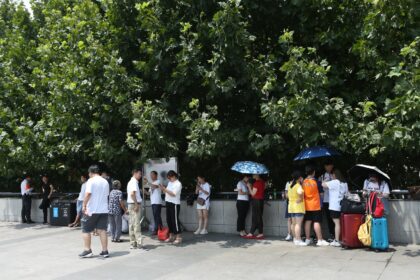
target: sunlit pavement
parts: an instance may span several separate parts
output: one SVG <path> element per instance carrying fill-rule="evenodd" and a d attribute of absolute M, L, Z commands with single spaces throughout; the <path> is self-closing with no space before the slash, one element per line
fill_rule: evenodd
<path fill-rule="evenodd" d="M 93 237 L 93 249 L 95 256 L 89 259 L 79 259 L 78 255 L 82 250 L 81 230 L 62 227 L 54 227 L 37 224 L 31 225 L 2 222 L 0 226 L 0 247 L 1 279 L 152 279 L 291 279 L 295 280 L 326 279 L 390 279 L 394 280 L 419 279 L 420 271 L 420 246 L 392 246 L 388 252 L 375 252 L 364 249 L 348 250 L 330 247 L 296 247 L 291 243 L 272 238 L 260 241 L 253 240 L 249 241 L 232 235 L 214 234 L 195 236 L 191 233 L 185 233 L 183 245 L 164 244 L 145 235 L 145 250 L 129 250 L 128 235 L 123 235 L 124 243 L 109 243 L 110 258 L 106 259 L 99 258 L 100 244 L 98 237 Z"/>

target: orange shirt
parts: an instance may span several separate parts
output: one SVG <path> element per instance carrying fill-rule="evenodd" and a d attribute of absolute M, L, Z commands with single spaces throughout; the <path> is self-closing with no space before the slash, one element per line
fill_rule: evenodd
<path fill-rule="evenodd" d="M 304 197 L 305 203 L 305 207 L 306 211 L 317 211 L 321 210 L 320 197 L 316 180 L 312 178 L 308 178 L 303 181 Z"/>

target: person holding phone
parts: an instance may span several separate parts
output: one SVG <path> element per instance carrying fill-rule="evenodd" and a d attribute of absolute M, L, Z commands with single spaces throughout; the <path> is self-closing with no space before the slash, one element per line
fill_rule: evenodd
<path fill-rule="evenodd" d="M 263 211 L 264 207 L 265 185 L 265 181 L 257 174 L 253 174 L 253 182 L 248 182 L 248 190 L 252 198 L 251 204 L 252 206 L 252 224 L 250 232 L 246 237 L 248 239 L 264 239 L 263 228 Z M 254 234 L 257 229 L 259 234 L 255 236 Z"/>
<path fill-rule="evenodd" d="M 169 230 L 169 237 L 164 242 L 173 242 L 173 244 L 178 244 L 182 243 L 181 229 L 179 220 L 179 216 L 181 200 L 181 196 L 182 184 L 178 179 L 178 175 L 175 171 L 171 170 L 167 173 L 167 177 L 169 181 L 167 187 L 161 184 L 160 188 L 163 193 L 165 193 L 166 211 L 166 217 Z"/>
<path fill-rule="evenodd" d="M 43 225 L 48 224 L 48 209 L 50 206 L 50 200 L 53 193 L 54 189 L 53 185 L 49 183 L 49 179 L 47 175 L 45 174 L 41 176 L 42 186 L 41 184 L 42 194 L 42 201 L 39 207 L 39 208 L 43 210 Z"/>
<path fill-rule="evenodd" d="M 129 182 L 127 186 L 127 199 L 129 218 L 129 229 L 130 245 L 130 249 L 142 249 L 143 244 L 142 239 L 141 227 L 140 223 L 141 217 L 141 204 L 142 200 L 139 187 L 139 182 L 142 176 L 142 170 L 136 167 L 132 172 L 132 177 Z"/>
<path fill-rule="evenodd" d="M 162 192 L 160 188 L 160 181 L 158 178 L 158 174 L 155 170 L 150 172 L 150 177 L 152 182 L 148 182 L 147 178 L 144 178 L 145 186 L 150 190 L 145 192 L 150 196 L 150 198 L 154 221 L 154 230 L 152 234 L 152 235 L 156 235 L 158 231 L 159 228 L 163 227 L 162 218 L 161 219 L 162 197 Z"/>
<path fill-rule="evenodd" d="M 199 234 L 203 235 L 208 234 L 207 228 L 208 224 L 208 216 L 210 204 L 210 199 L 211 186 L 206 181 L 205 177 L 200 174 L 197 178 L 197 184 L 195 192 L 198 196 L 197 201 L 198 226 L 198 229 L 193 234 Z"/>
<path fill-rule="evenodd" d="M 239 192 L 238 193 L 236 206 L 238 215 L 237 220 L 237 230 L 239 233 L 240 237 L 245 237 L 247 234 L 245 230 L 245 223 L 249 208 L 250 203 L 249 200 L 249 191 L 247 185 L 249 181 L 251 176 L 246 174 L 244 174 L 242 179 L 238 182 L 235 191 Z"/>

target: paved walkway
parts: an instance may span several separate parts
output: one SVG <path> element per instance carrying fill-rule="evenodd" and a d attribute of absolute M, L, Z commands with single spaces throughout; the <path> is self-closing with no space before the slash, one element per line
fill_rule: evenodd
<path fill-rule="evenodd" d="M 184 243 L 180 246 L 163 244 L 149 237 L 144 238 L 147 250 L 130 251 L 128 242 L 110 245 L 111 256 L 108 260 L 95 257 L 88 259 L 79 259 L 77 256 L 83 248 L 79 229 L 72 229 L 39 225 L 24 225 L 13 223 L 0 223 L 0 256 L 1 270 L 0 279 L 69 279 L 73 280 L 80 279 L 195 279 L 294 279 L 350 280 L 363 279 L 388 279 L 392 280 L 419 279 L 420 271 L 420 246 L 393 246 L 387 253 L 376 253 L 365 249 L 351 250 L 329 247 L 320 248 L 312 247 L 296 247 L 291 243 L 272 238 L 262 241 L 247 241 L 231 235 L 211 234 L 204 236 L 194 236 L 190 233 L 184 234 Z M 93 249 L 96 254 L 100 252 L 99 238 L 93 238 Z"/>

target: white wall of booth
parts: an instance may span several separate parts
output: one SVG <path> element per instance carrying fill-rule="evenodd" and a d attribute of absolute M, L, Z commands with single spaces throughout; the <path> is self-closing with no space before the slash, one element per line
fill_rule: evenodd
<path fill-rule="evenodd" d="M 388 218 L 389 238 L 391 243 L 420 244 L 420 201 L 408 200 L 390 200 L 390 214 Z M 212 200 L 209 218 L 209 232 L 223 233 L 232 234 L 236 234 L 236 222 L 237 216 L 235 200 Z M 273 236 L 285 236 L 287 233 L 287 222 L 284 216 L 285 204 L 284 200 L 267 201 L 264 210 L 264 231 L 266 235 Z M 0 198 L 0 221 L 15 222 L 19 222 L 21 215 L 21 198 Z M 189 206 L 183 201 L 181 206 L 180 217 L 181 222 L 187 231 L 191 231 L 196 229 L 197 225 L 196 218 L 197 220 L 196 206 Z M 32 204 L 32 219 L 36 222 L 42 222 L 42 212 L 38 207 L 40 203 L 40 199 L 33 199 Z M 152 221 L 152 212 L 147 202 L 145 209 L 147 219 Z M 251 222 L 251 214 L 249 210 L 247 221 L 247 226 L 249 229 Z M 165 207 L 162 210 L 162 217 L 165 224 Z M 326 230 L 326 225 L 322 227 Z"/>

